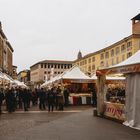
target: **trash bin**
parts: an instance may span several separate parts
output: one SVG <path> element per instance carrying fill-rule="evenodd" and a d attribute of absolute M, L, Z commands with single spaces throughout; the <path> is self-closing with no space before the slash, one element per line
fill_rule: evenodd
<path fill-rule="evenodd" d="M 97 108 L 96 108 L 94 109 L 93 110 L 93 116 L 97 116 Z"/>

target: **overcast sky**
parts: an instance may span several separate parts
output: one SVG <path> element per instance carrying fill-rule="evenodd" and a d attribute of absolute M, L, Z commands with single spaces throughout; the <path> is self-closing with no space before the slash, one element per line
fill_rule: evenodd
<path fill-rule="evenodd" d="M 140 13 L 140 0 L 0 0 L 0 20 L 2 23 L 3 29 L 9 41 L 14 49 L 14 65 L 18 65 L 18 71 L 29 68 L 30 66 L 39 61 L 47 59 L 68 60 L 76 60 L 78 51 L 81 50 L 84 55 L 98 50 L 114 43 L 127 36 L 131 35 L 131 18 Z"/>

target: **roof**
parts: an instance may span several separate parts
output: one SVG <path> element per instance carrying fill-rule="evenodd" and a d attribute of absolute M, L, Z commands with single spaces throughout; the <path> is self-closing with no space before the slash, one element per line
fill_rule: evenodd
<path fill-rule="evenodd" d="M 27 70 L 23 70 L 18 73 L 19 76 L 20 74 L 25 72 L 26 73 L 30 72 L 30 70 L 26 69 Z"/>
<path fill-rule="evenodd" d="M 52 63 L 55 64 L 72 64 L 73 62 L 74 61 L 70 61 L 58 60 L 42 60 L 44 61 L 40 61 L 31 66 L 30 68 L 34 67 L 35 65 L 42 64 Z"/>
<path fill-rule="evenodd" d="M 90 53 L 86 55 L 80 59 L 75 60 L 74 62 L 84 59 L 90 57 L 99 53 L 103 53 L 102 52 L 115 46 L 118 45 L 123 42 L 129 40 L 127 39 L 136 38 L 140 38 L 140 34 L 133 34 L 129 36 L 124 38 L 121 40 L 107 47 L 95 52 L 91 53 Z"/>
<path fill-rule="evenodd" d="M 90 79 L 90 77 L 89 77 L 82 72 L 78 66 L 74 66 L 65 73 L 64 74 L 63 76 L 62 74 L 62 79 L 81 79 L 85 80 L 86 79 Z"/>
<path fill-rule="evenodd" d="M 132 18 L 131 20 L 140 20 L 140 12 L 139 14 Z"/>
<path fill-rule="evenodd" d="M 17 66 L 13 65 L 13 68 L 17 68 Z"/>

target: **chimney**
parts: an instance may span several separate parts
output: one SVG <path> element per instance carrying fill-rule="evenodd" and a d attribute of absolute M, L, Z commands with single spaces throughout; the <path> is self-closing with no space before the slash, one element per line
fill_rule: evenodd
<path fill-rule="evenodd" d="M 132 34 L 140 34 L 140 14 L 139 14 L 130 20 L 132 20 Z"/>

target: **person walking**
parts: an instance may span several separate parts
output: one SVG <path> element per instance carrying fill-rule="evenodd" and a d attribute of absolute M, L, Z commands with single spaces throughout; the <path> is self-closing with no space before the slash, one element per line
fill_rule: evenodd
<path fill-rule="evenodd" d="M 24 109 L 24 111 L 28 111 L 28 97 L 29 97 L 27 89 L 24 89 L 23 91 L 22 98 Z"/>
<path fill-rule="evenodd" d="M 2 112 L 2 108 L 1 110 L 2 104 L 2 103 L 4 99 L 3 89 L 0 89 L 0 115 Z"/>
<path fill-rule="evenodd" d="M 47 94 L 48 108 L 49 113 L 51 110 L 53 112 L 55 101 L 55 96 L 53 90 L 54 90 L 53 87 L 50 91 L 50 89 L 48 89 Z"/>
<path fill-rule="evenodd" d="M 94 87 L 92 91 L 91 89 L 92 99 L 92 105 L 93 107 L 97 107 L 97 95 L 95 87 Z"/>
<path fill-rule="evenodd" d="M 66 108 L 69 104 L 69 92 L 67 88 L 65 86 L 64 91 L 64 102 L 65 100 L 64 104 Z"/>
<path fill-rule="evenodd" d="M 45 110 L 46 109 L 45 105 L 46 101 L 46 94 L 44 90 L 43 89 L 42 87 L 41 90 L 39 92 L 39 109 L 41 110 Z"/>

